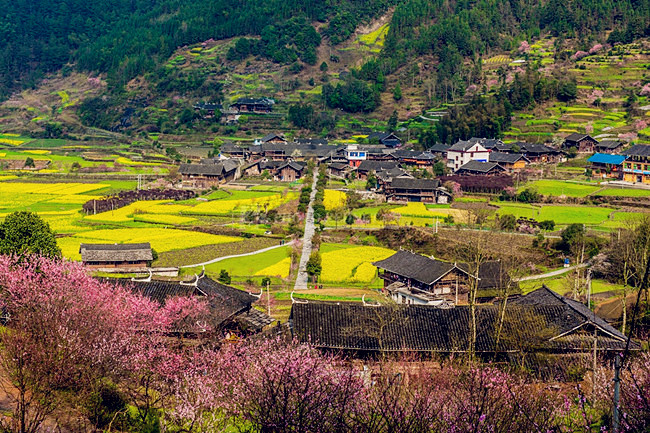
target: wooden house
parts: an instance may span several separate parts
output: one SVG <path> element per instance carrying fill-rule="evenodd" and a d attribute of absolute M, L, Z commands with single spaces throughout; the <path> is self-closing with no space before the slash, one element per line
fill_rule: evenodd
<path fill-rule="evenodd" d="M 297 300 L 292 306 L 289 320 L 294 338 L 321 349 L 339 352 L 344 351 L 353 356 L 364 357 L 379 353 L 419 353 L 425 356 L 439 354 L 444 356 L 468 352 L 470 342 L 469 333 L 472 317 L 469 305 L 448 308 L 425 305 L 378 305 L 366 303 Z M 580 354 L 588 357 L 596 350 L 598 354 L 612 356 L 624 349 L 626 345 L 626 336 L 599 318 L 585 307 L 565 298 L 549 303 L 537 303 L 533 298 L 543 298 L 532 293 L 528 300 L 533 302 L 508 303 L 502 315 L 499 305 L 479 305 L 475 307 L 477 338 L 472 349 L 479 357 L 494 360 L 495 355 L 504 360 L 534 352 L 559 356 Z M 634 341 L 630 347 L 637 352 L 641 347 Z"/>
<path fill-rule="evenodd" d="M 369 173 L 374 172 L 376 173 L 383 170 L 391 170 L 399 167 L 398 163 L 394 161 L 385 161 L 365 160 L 360 163 L 357 167 L 357 179 L 362 180 L 366 180 Z"/>
<path fill-rule="evenodd" d="M 194 104 L 193 107 L 203 118 L 211 118 L 215 117 L 215 114 L 220 113 L 223 109 L 222 105 L 220 104 L 205 102 L 201 101 Z"/>
<path fill-rule="evenodd" d="M 268 113 L 272 112 L 273 106 L 276 102 L 272 99 L 268 98 L 240 98 L 234 103 L 229 108 L 236 110 L 241 113 Z"/>
<path fill-rule="evenodd" d="M 220 154 L 226 156 L 230 158 L 234 158 L 247 159 L 250 157 L 250 151 L 249 147 L 236 145 L 231 142 L 226 142 L 221 146 L 220 150 Z"/>
<path fill-rule="evenodd" d="M 449 263 L 403 250 L 400 250 L 387 259 L 373 263 L 380 271 L 379 275 L 384 281 L 384 289 L 397 303 L 414 304 L 426 304 L 430 305 L 445 302 L 449 305 L 455 305 L 466 302 L 471 283 L 477 288 L 477 297 L 484 302 L 498 297 L 498 293 L 501 288 L 508 288 L 510 294 L 519 292 L 518 286 L 514 285 L 499 261 L 490 261 L 480 264 L 478 271 L 478 276 L 470 270 L 470 265 L 463 263 Z"/>
<path fill-rule="evenodd" d="M 201 274 L 196 276 L 190 281 L 186 282 L 153 280 L 148 278 L 142 280 L 119 278 L 107 278 L 101 280 L 117 285 L 125 286 L 137 293 L 162 305 L 170 298 L 181 297 L 199 297 L 207 300 L 209 313 L 208 325 L 222 337 L 230 335 L 245 336 L 259 332 L 268 325 L 274 322 L 273 318 L 254 308 L 253 304 L 258 301 L 259 297 L 215 281 Z M 185 333 L 187 329 L 175 329 L 176 333 Z M 193 323 L 188 325 L 193 329 L 197 326 Z"/>
<path fill-rule="evenodd" d="M 521 153 L 533 164 L 542 163 L 556 163 L 562 161 L 562 152 L 552 147 L 542 144 L 538 144 L 522 142 L 512 143 L 510 150 L 507 150 L 508 153 Z M 520 151 L 515 152 L 511 149 L 516 147 Z"/>
<path fill-rule="evenodd" d="M 401 139 L 394 134 L 389 132 L 372 132 L 367 136 L 368 144 L 380 144 L 390 148 L 396 148 L 401 146 Z"/>
<path fill-rule="evenodd" d="M 117 269 L 122 270 L 125 272 L 146 270 L 153 259 L 153 255 L 150 243 L 121 244 L 91 244 L 81 243 L 79 249 L 81 256 L 83 265 L 90 269 L 99 270 L 112 270 Z"/>
<path fill-rule="evenodd" d="M 405 201 L 431 203 L 449 203 L 452 199 L 451 194 L 445 189 L 441 187 L 441 182 L 437 179 L 417 179 L 400 176 L 395 178 L 388 184 L 384 186 L 387 201 L 396 201 L 400 202 Z"/>
<path fill-rule="evenodd" d="M 460 176 L 469 175 L 492 176 L 501 174 L 507 171 L 501 165 L 495 162 L 486 162 L 471 160 L 459 168 L 455 173 Z"/>
<path fill-rule="evenodd" d="M 627 158 L 623 165 L 623 180 L 630 182 L 650 184 L 650 145 L 645 145 L 637 144 L 622 152 Z"/>
<path fill-rule="evenodd" d="M 523 154 L 517 153 L 505 153 L 496 151 L 492 151 L 489 156 L 489 162 L 498 164 L 498 165 L 506 170 L 506 172 L 512 173 L 513 172 L 518 171 L 526 167 L 530 162 Z"/>
<path fill-rule="evenodd" d="M 293 182 L 301 178 L 306 168 L 306 164 L 300 162 L 294 161 L 287 161 L 281 165 L 276 169 L 274 178 L 279 181 Z"/>
<path fill-rule="evenodd" d="M 181 164 L 179 168 L 179 174 L 181 174 L 183 186 L 191 188 L 207 188 L 238 179 L 240 175 L 240 166 L 239 161 L 232 159 L 228 159 L 214 163 L 188 164 Z"/>
<path fill-rule="evenodd" d="M 596 153 L 587 160 L 591 163 L 590 168 L 592 172 L 592 177 L 601 179 L 605 179 L 609 178 L 614 179 L 623 179 L 623 163 L 628 158 L 624 155 L 617 155 L 601 153 Z"/>
<path fill-rule="evenodd" d="M 588 152 L 593 153 L 598 142 L 598 141 L 593 138 L 587 134 L 573 133 L 568 136 L 565 139 L 563 146 L 566 149 L 575 148 L 579 152 Z"/>
<path fill-rule="evenodd" d="M 347 164 L 334 162 L 327 165 L 327 173 L 331 176 L 341 178 L 345 178 L 353 169 Z"/>
<path fill-rule="evenodd" d="M 618 140 L 604 140 L 597 143 L 595 147 L 596 153 L 604 153 L 611 154 L 618 153 L 623 147 L 623 142 Z"/>

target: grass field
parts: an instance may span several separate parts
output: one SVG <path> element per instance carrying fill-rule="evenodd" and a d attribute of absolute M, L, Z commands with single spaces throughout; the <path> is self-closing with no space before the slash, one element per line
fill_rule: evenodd
<path fill-rule="evenodd" d="M 544 279 L 528 281 L 524 281 L 519 284 L 524 294 L 528 293 L 545 285 L 550 289 L 559 294 L 564 295 L 571 292 L 571 285 L 565 275 L 549 279 Z M 597 279 L 593 279 L 591 285 L 592 293 L 595 294 L 612 291 L 618 291 L 624 288 L 620 285 L 610 283 L 604 280 Z"/>
<path fill-rule="evenodd" d="M 279 264 L 289 258 L 291 247 L 287 247 L 279 248 L 269 251 L 244 257 L 228 259 L 212 264 L 206 266 L 206 272 L 212 275 L 216 278 L 218 276 L 221 269 L 225 269 L 233 278 L 238 277 L 250 277 L 264 275 L 260 272 L 272 272 L 267 276 L 275 276 L 278 271 L 283 271 L 282 265 Z M 192 271 L 200 272 L 200 270 L 194 270 Z"/>
<path fill-rule="evenodd" d="M 607 188 L 597 192 L 597 193 L 593 195 L 601 196 L 606 196 L 629 197 L 646 197 L 650 196 L 650 189 L 641 189 L 619 188 Z"/>
<path fill-rule="evenodd" d="M 520 188 L 520 191 L 526 188 L 531 188 L 540 194 L 550 196 L 563 196 L 561 195 L 572 197 L 585 197 L 599 190 L 599 186 L 552 180 L 539 180 L 537 181 L 531 182 Z"/>
<path fill-rule="evenodd" d="M 548 220 L 552 220 L 559 225 L 564 225 L 576 223 L 581 223 L 589 225 L 598 225 L 608 220 L 609 216 L 615 209 L 605 207 L 585 206 L 552 206 L 548 205 L 536 207 L 524 204 L 508 204 L 497 202 L 499 209 L 497 213 L 501 215 L 510 214 L 520 217 L 533 218 L 538 221 Z"/>

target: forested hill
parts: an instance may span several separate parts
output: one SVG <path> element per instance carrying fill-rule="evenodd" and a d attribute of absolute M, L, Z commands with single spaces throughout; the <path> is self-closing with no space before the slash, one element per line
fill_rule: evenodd
<path fill-rule="evenodd" d="M 394 0 L 334 0 L 330 1 L 296 0 L 57 0 L 44 1 L 23 0 L 0 0 L 0 99 L 19 86 L 30 87 L 46 74 L 73 62 L 80 69 L 107 73 L 112 84 L 122 84 L 134 77 L 153 68 L 162 59 L 167 59 L 177 47 L 210 39 L 220 39 L 240 35 L 261 35 L 266 44 L 265 51 L 275 61 L 290 62 L 299 57 L 304 61 L 315 61 L 314 48 L 320 44 L 320 38 L 309 23 L 329 21 L 329 25 L 322 30 L 324 35 L 333 35 L 334 40 L 341 41 L 351 34 L 359 23 L 384 11 Z M 291 32 L 280 32 L 275 26 L 285 26 L 293 18 Z"/>

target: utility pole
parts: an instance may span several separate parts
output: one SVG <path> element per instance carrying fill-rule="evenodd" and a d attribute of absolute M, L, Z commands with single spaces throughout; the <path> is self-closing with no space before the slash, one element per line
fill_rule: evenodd
<path fill-rule="evenodd" d="M 268 315 L 270 318 L 271 314 L 271 310 L 270 295 L 270 281 L 267 281 L 267 303 Z"/>
<path fill-rule="evenodd" d="M 612 423 L 613 433 L 619 433 L 619 411 L 620 389 L 620 380 L 621 359 L 619 354 L 617 354 L 615 360 L 615 373 L 613 381 L 614 381 L 614 399 Z"/>

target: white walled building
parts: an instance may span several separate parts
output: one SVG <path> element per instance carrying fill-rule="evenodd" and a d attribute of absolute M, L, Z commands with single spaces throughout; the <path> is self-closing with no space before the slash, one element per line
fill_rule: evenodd
<path fill-rule="evenodd" d="M 448 149 L 447 154 L 447 167 L 455 172 L 468 162 L 474 160 L 481 162 L 489 162 L 489 155 L 490 151 L 477 142 L 473 141 L 463 141 L 461 140 Z"/>

